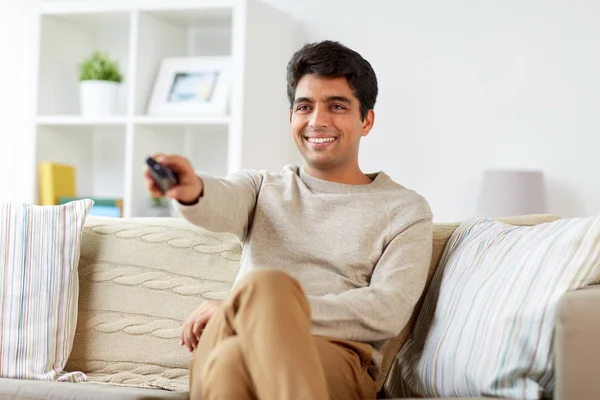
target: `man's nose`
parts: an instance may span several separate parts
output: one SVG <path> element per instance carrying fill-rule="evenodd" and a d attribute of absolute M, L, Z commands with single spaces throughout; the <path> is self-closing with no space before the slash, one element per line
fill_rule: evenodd
<path fill-rule="evenodd" d="M 324 110 L 316 108 L 315 109 L 312 114 L 310 119 L 309 124 L 312 129 L 317 129 L 326 128 L 329 126 L 329 122 L 328 113 Z"/>

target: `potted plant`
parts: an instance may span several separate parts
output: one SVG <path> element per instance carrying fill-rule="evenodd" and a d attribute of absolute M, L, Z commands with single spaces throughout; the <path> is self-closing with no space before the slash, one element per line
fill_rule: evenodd
<path fill-rule="evenodd" d="M 82 115 L 96 117 L 113 115 L 117 113 L 118 92 L 123 79 L 119 66 L 117 61 L 110 59 L 108 55 L 102 52 L 96 51 L 83 61 L 80 66 L 80 105 Z"/>
<path fill-rule="evenodd" d="M 147 213 L 146 217 L 167 217 L 171 216 L 170 203 L 169 199 L 165 196 L 161 197 L 151 197 L 150 202 L 150 207 Z"/>

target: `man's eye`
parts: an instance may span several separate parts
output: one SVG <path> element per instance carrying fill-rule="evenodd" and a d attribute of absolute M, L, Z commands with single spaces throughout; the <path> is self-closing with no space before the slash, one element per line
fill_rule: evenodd
<path fill-rule="evenodd" d="M 306 105 L 301 105 L 297 107 L 297 111 L 306 111 L 310 108 Z"/>
<path fill-rule="evenodd" d="M 335 104 L 331 106 L 334 109 L 339 110 L 343 110 L 344 108 L 343 106 L 338 104 Z"/>

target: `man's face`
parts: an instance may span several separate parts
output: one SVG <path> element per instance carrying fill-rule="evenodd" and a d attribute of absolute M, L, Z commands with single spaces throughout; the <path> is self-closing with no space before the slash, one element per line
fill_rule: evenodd
<path fill-rule="evenodd" d="M 374 115 L 371 109 L 363 122 L 361 118 L 359 101 L 354 95 L 345 78 L 324 78 L 309 74 L 304 76 L 298 83 L 290 115 L 291 129 L 297 147 L 307 164 L 312 168 L 319 170 L 341 169 L 358 163 L 358 152 L 361 137 L 368 135 L 373 123 Z"/>

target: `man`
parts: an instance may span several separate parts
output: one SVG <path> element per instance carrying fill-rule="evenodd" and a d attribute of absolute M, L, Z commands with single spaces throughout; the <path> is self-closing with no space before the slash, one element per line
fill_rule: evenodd
<path fill-rule="evenodd" d="M 423 196 L 396 183 L 383 172 L 364 174 L 359 167 L 358 156 L 360 140 L 369 134 L 374 122 L 374 107 L 378 91 L 376 77 L 371 65 L 357 53 L 336 42 L 325 41 L 306 45 L 292 56 L 287 69 L 291 130 L 296 146 L 305 160 L 304 166 L 287 166 L 279 173 L 241 171 L 224 179 L 196 173 L 188 161 L 178 156 L 158 155 L 157 159 L 179 174 L 180 184 L 167 193 L 188 221 L 212 231 L 227 231 L 236 234 L 244 243 L 240 269 L 229 298 L 224 302 L 204 302 L 184 323 L 180 342 L 193 352 L 190 368 L 190 394 L 192 398 L 215 399 L 333 399 L 376 398 L 375 383 L 381 367 L 381 348 L 386 340 L 396 336 L 406 324 L 423 289 L 431 257 L 432 235 L 432 213 Z M 147 187 L 153 195 L 161 195 L 146 172 Z"/>

